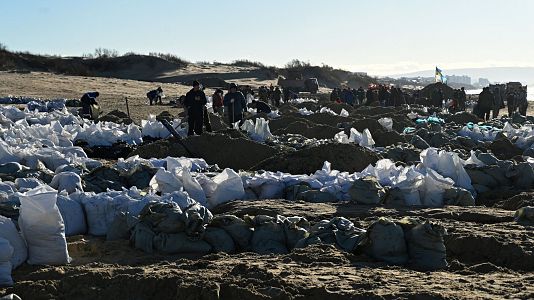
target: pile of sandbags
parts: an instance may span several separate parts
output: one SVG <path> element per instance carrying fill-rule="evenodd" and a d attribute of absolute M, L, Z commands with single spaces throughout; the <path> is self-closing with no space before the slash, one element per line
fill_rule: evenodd
<path fill-rule="evenodd" d="M 446 233 L 445 229 L 441 225 L 429 222 L 430 221 L 420 222 L 418 220 L 407 218 L 403 219 L 398 222 L 385 218 L 381 218 L 371 224 L 368 229 L 365 250 L 368 255 L 378 260 L 384 261 L 391 264 L 398 265 L 408 264 L 416 269 L 427 270 L 434 270 L 446 268 L 448 265 L 446 259 L 446 250 L 443 237 Z"/>
<path fill-rule="evenodd" d="M 135 247 L 149 253 L 153 253 L 156 250 L 162 253 L 168 254 L 187 253 L 205 254 L 211 251 L 211 247 L 207 242 L 202 239 L 205 233 L 207 225 L 210 223 L 213 217 L 210 211 L 197 203 L 182 208 L 174 202 L 163 203 L 161 202 L 151 202 L 143 208 L 139 215 L 139 221 L 133 229 L 131 239 Z"/>

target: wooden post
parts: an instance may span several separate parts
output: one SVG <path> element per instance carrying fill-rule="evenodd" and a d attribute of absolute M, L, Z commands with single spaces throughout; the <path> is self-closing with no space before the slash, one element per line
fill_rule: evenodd
<path fill-rule="evenodd" d="M 125 97 L 126 106 L 127 112 L 128 117 L 130 117 L 130 114 L 128 101 L 128 97 Z"/>

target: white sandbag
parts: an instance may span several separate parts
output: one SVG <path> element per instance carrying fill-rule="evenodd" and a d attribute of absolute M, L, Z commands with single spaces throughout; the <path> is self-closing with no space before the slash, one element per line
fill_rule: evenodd
<path fill-rule="evenodd" d="M 390 117 L 379 118 L 378 122 L 382 127 L 388 131 L 392 131 L 393 129 L 393 121 Z"/>
<path fill-rule="evenodd" d="M 193 178 L 189 170 L 185 168 L 183 168 L 181 173 L 184 190 L 188 193 L 190 197 L 198 202 L 202 205 L 207 207 L 207 200 L 206 195 L 202 187 L 197 180 Z"/>
<path fill-rule="evenodd" d="M 21 190 L 21 192 L 33 189 L 43 185 L 43 182 L 38 179 L 34 178 L 18 178 L 16 179 L 15 180 L 15 185 L 20 192 Z"/>
<path fill-rule="evenodd" d="M 161 192 L 162 194 L 171 193 L 174 191 L 182 190 L 183 185 L 179 178 L 178 178 L 174 172 L 170 172 L 160 168 L 151 180 L 149 184 L 152 190 Z"/>
<path fill-rule="evenodd" d="M 110 225 L 121 212 L 127 212 L 131 203 L 136 201 L 126 195 L 121 195 L 113 197 L 105 194 L 98 194 L 100 195 L 92 196 L 82 197 L 81 201 L 83 205 L 86 216 L 88 231 L 89 235 L 100 236 L 105 236 Z"/>
<path fill-rule="evenodd" d="M 279 181 L 270 181 L 264 183 L 260 186 L 260 190 L 259 199 L 283 199 L 284 193 L 285 185 L 283 182 Z"/>
<path fill-rule="evenodd" d="M 364 129 L 363 133 L 362 134 L 362 138 L 359 144 L 360 146 L 365 147 L 372 147 L 375 145 L 375 141 L 374 141 L 370 132 L 368 129 Z"/>
<path fill-rule="evenodd" d="M 349 117 L 349 115 L 350 115 L 348 111 L 347 111 L 343 108 L 340 113 L 340 116 L 345 117 Z"/>
<path fill-rule="evenodd" d="M 65 190 L 69 194 L 73 193 L 77 190 L 84 192 L 81 181 L 81 177 L 77 174 L 73 172 L 63 172 L 54 176 L 50 184 L 51 187 L 59 191 Z"/>
<path fill-rule="evenodd" d="M 11 260 L 14 252 L 14 248 L 13 248 L 8 240 L 0 237 L 0 287 L 11 286 L 13 285 L 13 281 L 11 275 L 12 267 Z"/>
<path fill-rule="evenodd" d="M 66 237 L 71 236 L 85 234 L 87 231 L 87 227 L 85 214 L 82 205 L 77 201 L 70 198 L 66 195 L 59 194 L 57 198 L 57 205 L 65 224 L 65 233 Z"/>
<path fill-rule="evenodd" d="M 64 264 L 69 263 L 71 259 L 68 254 L 64 223 L 56 203 L 57 199 L 57 191 L 45 185 L 31 190 L 21 195 L 20 200 L 21 204 L 20 209 L 19 225 L 21 229 L 23 236 L 27 243 L 28 247 L 28 264 L 51 265 Z"/>
<path fill-rule="evenodd" d="M 334 135 L 334 141 L 335 141 L 339 143 L 345 144 L 349 144 L 350 142 L 349 137 L 344 133 L 346 132 L 342 131 Z"/>
<path fill-rule="evenodd" d="M 22 238 L 20 234 L 12 220 L 3 216 L 0 216 L 0 238 L 3 238 L 9 241 L 14 250 L 13 257 L 12 255 L 11 262 L 13 268 L 16 268 L 26 261 L 27 257 L 27 248 L 26 244 Z"/>
<path fill-rule="evenodd" d="M 14 183 L 10 182 L 0 182 L 0 192 L 6 193 L 7 194 L 11 194 L 15 192 L 15 187 Z"/>
<path fill-rule="evenodd" d="M 163 202 L 173 202 L 177 204 L 180 208 L 183 211 L 195 204 L 198 202 L 193 199 L 188 194 L 188 193 L 181 191 L 177 191 L 161 196 L 160 201 Z"/>
<path fill-rule="evenodd" d="M 20 160 L 17 156 L 13 154 L 12 147 L 10 147 L 7 143 L 2 140 L 0 140 L 0 164 L 3 164 L 11 162 L 19 162 Z"/>
<path fill-rule="evenodd" d="M 213 178 L 213 182 L 218 185 L 217 186 L 210 198 L 208 200 L 208 208 L 212 209 L 216 207 L 221 204 L 231 201 L 241 199 L 244 197 L 245 193 L 243 183 L 241 178 L 234 170 L 227 168 L 219 174 Z"/>
<path fill-rule="evenodd" d="M 454 185 L 454 181 L 449 178 L 445 178 L 432 169 L 427 169 L 427 173 L 424 179 L 423 183 L 420 187 L 420 193 L 423 205 L 430 207 L 442 207 L 444 204 L 444 200 L 443 195 L 446 190 L 452 188 Z"/>

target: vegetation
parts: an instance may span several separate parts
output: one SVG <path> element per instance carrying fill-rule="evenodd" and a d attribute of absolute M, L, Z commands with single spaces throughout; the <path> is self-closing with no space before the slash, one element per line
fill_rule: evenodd
<path fill-rule="evenodd" d="M 150 51 L 149 56 L 157 57 L 180 66 L 185 66 L 189 64 L 189 62 L 188 61 L 177 56 L 173 54 L 167 53 L 163 53 L 151 52 Z"/>

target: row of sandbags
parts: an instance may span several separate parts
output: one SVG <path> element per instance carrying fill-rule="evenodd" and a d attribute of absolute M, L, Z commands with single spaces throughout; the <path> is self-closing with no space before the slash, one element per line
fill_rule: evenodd
<path fill-rule="evenodd" d="M 342 217 L 336 217 L 330 220 L 324 220 L 312 225 L 303 217 L 286 217 L 278 215 L 274 217 L 265 215 L 246 216 L 242 219 L 232 215 L 223 215 L 213 216 L 205 209 L 196 204 L 181 211 L 178 205 L 170 203 L 150 203 L 141 211 L 137 224 L 132 227 L 131 240 L 135 247 L 149 253 L 156 251 L 167 254 L 189 253 L 202 254 L 213 252 L 222 252 L 231 253 L 249 251 L 261 254 L 285 254 L 296 248 L 300 248 L 319 243 L 333 244 L 346 251 L 364 253 L 378 260 L 399 265 L 409 264 L 414 267 L 429 270 L 439 269 L 447 266 L 443 235 L 447 233 L 442 226 L 428 222 L 420 222 L 414 219 L 406 218 L 398 222 L 382 218 L 371 224 L 366 230 L 357 227 L 350 221 Z"/>

